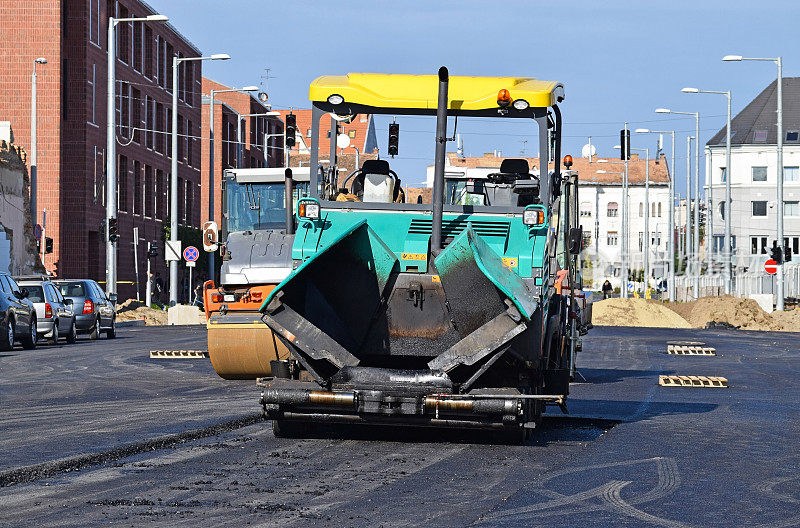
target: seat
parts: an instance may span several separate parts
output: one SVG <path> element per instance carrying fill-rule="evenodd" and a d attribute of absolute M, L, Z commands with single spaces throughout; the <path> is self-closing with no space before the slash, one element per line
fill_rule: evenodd
<path fill-rule="evenodd" d="M 400 189 L 400 183 L 398 178 L 390 168 L 389 163 L 385 160 L 366 160 L 355 176 L 351 188 L 351 193 L 356 196 L 363 202 L 376 202 L 391 203 L 397 199 Z"/>
<path fill-rule="evenodd" d="M 524 206 L 536 203 L 538 199 L 539 183 L 538 177 L 531 175 L 528 163 L 525 159 L 510 158 L 502 161 L 500 168 L 500 172 L 487 174 L 487 182 L 484 187 L 487 205 Z"/>

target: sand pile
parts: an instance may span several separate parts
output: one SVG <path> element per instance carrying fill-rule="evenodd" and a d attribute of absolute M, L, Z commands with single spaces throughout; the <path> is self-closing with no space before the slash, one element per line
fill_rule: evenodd
<path fill-rule="evenodd" d="M 677 313 L 660 303 L 652 302 L 642 299 L 630 298 L 626 299 L 618 298 L 612 298 L 593 303 L 592 312 L 592 324 L 597 325 L 643 327 L 691 328 L 690 324 Z"/>
<path fill-rule="evenodd" d="M 168 321 L 168 317 L 167 312 L 154 308 L 149 308 L 143 303 L 134 299 L 129 299 L 117 306 L 117 321 L 125 321 L 138 320 L 144 318 L 147 325 L 166 325 Z"/>
<path fill-rule="evenodd" d="M 783 322 L 779 320 L 772 315 L 765 312 L 755 300 L 728 296 L 720 296 L 718 297 L 704 297 L 692 302 L 668 304 L 670 308 L 678 313 L 689 322 L 692 327 L 699 328 L 705 327 L 707 323 L 714 321 L 727 323 L 743 329 L 752 330 L 772 331 L 785 330 Z"/>

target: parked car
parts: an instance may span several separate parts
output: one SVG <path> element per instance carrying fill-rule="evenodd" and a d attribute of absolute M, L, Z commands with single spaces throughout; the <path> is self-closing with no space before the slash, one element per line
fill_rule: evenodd
<path fill-rule="evenodd" d="M 36 347 L 37 341 L 37 316 L 33 304 L 26 298 L 27 294 L 7 272 L 0 272 L 0 350 L 11 350 L 16 342 L 21 342 L 25 349 L 32 349 Z"/>
<path fill-rule="evenodd" d="M 21 288 L 28 292 L 27 299 L 32 302 L 37 314 L 37 327 L 39 336 L 47 339 L 53 344 L 58 344 L 59 338 L 64 337 L 68 343 L 74 343 L 77 337 L 76 318 L 72 308 L 73 304 L 73 299 L 63 297 L 59 289 L 45 277 L 41 278 L 17 277 L 16 279 Z"/>
<path fill-rule="evenodd" d="M 75 279 L 73 280 L 57 280 L 52 282 L 59 288 L 62 295 L 66 298 L 72 299 L 73 303 L 72 308 L 76 321 L 77 334 L 88 334 L 91 339 L 97 339 L 100 333 L 104 332 L 109 340 L 116 337 L 115 323 L 116 315 L 115 305 L 116 301 L 116 295 L 112 294 L 109 299 L 95 281 L 90 279 Z"/>

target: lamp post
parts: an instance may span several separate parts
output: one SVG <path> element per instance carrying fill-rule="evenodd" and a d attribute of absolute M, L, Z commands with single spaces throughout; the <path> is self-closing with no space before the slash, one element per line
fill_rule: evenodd
<path fill-rule="evenodd" d="M 237 168 L 242 168 L 243 161 L 242 159 L 243 155 L 242 134 L 242 120 L 246 118 L 259 117 L 281 116 L 280 112 L 274 111 L 268 111 L 270 112 L 262 113 L 240 114 L 239 113 L 237 121 Z M 265 153 L 265 157 L 267 156 L 266 151 L 267 146 L 266 143 L 266 138 L 271 135 L 265 133 L 264 137 L 265 143 L 264 147 Z"/>
<path fill-rule="evenodd" d="M 732 287 L 732 255 L 731 232 L 731 155 L 731 91 L 700 90 L 696 88 L 687 87 L 682 89 L 682 92 L 687 93 L 714 94 L 725 95 L 727 99 L 726 144 L 725 187 L 725 198 L 721 212 L 724 216 L 724 239 L 723 262 L 724 290 L 726 294 L 730 295 Z M 713 202 L 711 202 L 713 179 L 713 173 L 708 176 L 709 182 L 709 200 L 710 204 L 708 214 L 709 218 L 713 218 Z"/>
<path fill-rule="evenodd" d="M 777 79 L 776 83 L 777 95 L 777 195 L 778 208 L 777 231 L 778 246 L 782 255 L 784 251 L 784 205 L 783 196 L 784 178 L 783 155 L 783 127 L 782 120 L 783 114 L 782 91 L 782 57 L 772 58 L 748 58 L 738 55 L 727 55 L 721 60 L 726 61 L 766 61 L 775 63 L 777 67 Z M 784 278 L 783 257 L 777 266 L 777 289 L 776 310 L 784 311 Z"/>
<path fill-rule="evenodd" d="M 47 64 L 47 59 L 39 57 L 33 61 L 33 67 L 31 79 L 31 88 L 32 92 L 31 103 L 31 151 L 30 174 L 30 209 L 31 219 L 34 226 L 37 224 L 37 171 L 38 167 L 37 156 L 37 81 L 36 64 Z M 42 245 L 44 248 L 44 243 L 42 240 Z"/>
<path fill-rule="evenodd" d="M 621 176 L 623 180 L 622 205 L 622 237 L 620 261 L 621 261 L 621 281 L 620 294 L 623 299 L 628 297 L 627 289 L 629 264 L 628 266 L 628 223 L 627 219 L 628 215 L 627 198 L 627 162 L 625 172 L 619 172 L 600 170 L 595 171 L 599 174 L 613 174 Z M 608 160 L 597 159 L 597 163 L 608 163 Z"/>
<path fill-rule="evenodd" d="M 635 132 L 640 133 L 671 134 L 672 143 L 671 150 L 671 170 L 674 174 L 670 174 L 669 183 L 669 196 L 670 198 L 668 210 L 668 228 L 669 236 L 668 249 L 668 297 L 670 302 L 675 302 L 675 234 L 674 215 L 675 193 L 674 181 L 675 161 L 675 131 L 663 131 L 644 129 L 636 129 Z"/>
<path fill-rule="evenodd" d="M 684 112 L 674 111 L 664 108 L 659 108 L 654 111 L 658 113 L 694 116 L 696 122 L 695 165 L 695 196 L 696 204 L 694 212 L 694 220 L 695 226 L 693 246 L 694 257 L 695 289 L 695 296 L 699 299 L 700 277 L 701 267 L 699 255 L 700 237 L 699 233 L 700 219 L 699 205 L 700 201 L 699 178 L 699 112 Z M 687 196 L 690 195 L 687 188 Z M 687 199 L 687 204 L 691 201 Z"/>
<path fill-rule="evenodd" d="M 115 64 L 116 60 L 115 29 L 117 24 L 121 22 L 165 22 L 169 20 L 165 15 L 151 15 L 140 18 L 119 18 L 109 17 L 107 50 L 107 137 L 106 160 L 106 294 L 116 294 L 117 269 L 116 254 L 116 240 L 112 241 L 109 235 L 109 221 L 115 219 L 117 214 L 116 187 L 116 153 L 115 88 Z"/>
<path fill-rule="evenodd" d="M 649 227 L 650 213 L 649 190 L 649 148 L 636 148 L 630 147 L 630 150 L 635 151 L 645 152 L 646 169 L 645 172 L 645 197 L 644 201 L 645 209 L 644 211 L 645 225 L 643 251 L 644 260 L 643 264 L 645 273 L 645 294 L 648 287 L 651 274 L 650 267 L 650 242 Z"/>
<path fill-rule="evenodd" d="M 258 86 L 248 86 L 238 89 L 210 90 L 209 125 L 209 139 L 210 143 L 209 148 L 209 180 L 208 184 L 209 200 L 209 215 L 208 220 L 213 222 L 215 210 L 214 197 L 215 191 L 214 182 L 215 162 L 214 158 L 215 138 L 215 120 L 214 115 L 215 99 L 215 95 L 219 93 L 249 92 L 258 91 Z M 215 267 L 215 252 L 209 252 L 208 256 L 209 278 L 213 280 L 216 278 Z"/>
<path fill-rule="evenodd" d="M 178 241 L 178 151 L 178 102 L 179 66 L 182 62 L 210 60 L 227 60 L 231 57 L 226 54 L 215 54 L 210 56 L 200 57 L 181 57 L 173 56 L 172 61 L 172 113 L 171 134 L 172 138 L 171 153 L 170 200 L 170 241 L 174 243 Z M 176 305 L 178 301 L 178 261 L 170 260 L 170 306 Z"/>

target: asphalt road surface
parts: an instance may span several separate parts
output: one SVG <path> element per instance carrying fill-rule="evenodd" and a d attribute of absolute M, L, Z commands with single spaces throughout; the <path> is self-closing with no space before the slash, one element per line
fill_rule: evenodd
<path fill-rule="evenodd" d="M 491 436 L 468 433 L 387 429 L 323 429 L 310 439 L 274 439 L 268 423 L 254 421 L 259 391 L 251 382 L 228 382 L 216 377 L 207 360 L 149 360 L 149 349 L 204 349 L 204 330 L 197 328 L 121 328 L 118 339 L 4 353 L 0 361 L 0 526 L 144 525 L 193 526 L 479 527 L 502 526 L 727 526 L 800 527 L 800 334 L 732 331 L 595 328 L 587 338 L 579 366 L 585 381 L 572 385 L 568 418 L 553 410 L 527 446 L 498 445 Z M 659 373 L 728 377 L 730 388 L 673 388 L 657 386 Z M 717 349 L 717 357 L 686 357 L 666 355 L 667 340 L 698 339 Z"/>

